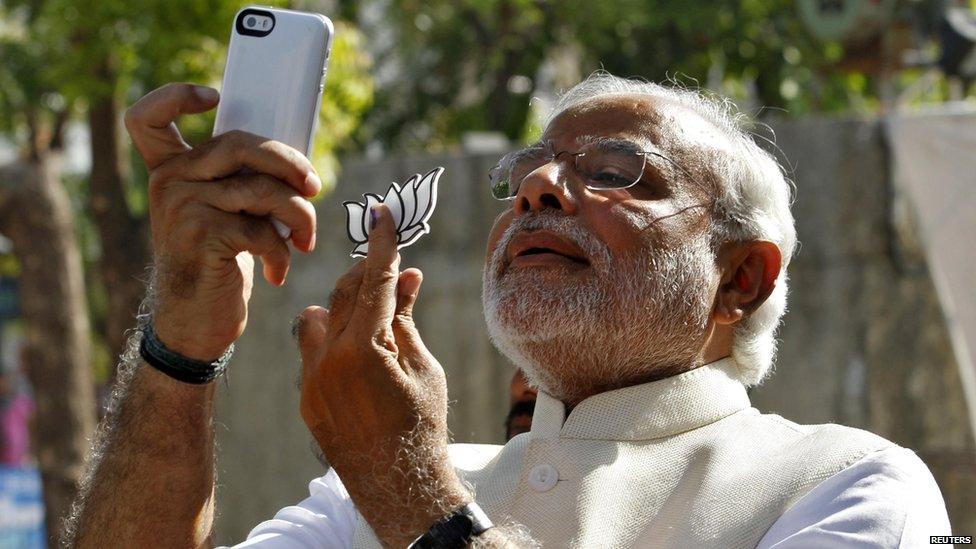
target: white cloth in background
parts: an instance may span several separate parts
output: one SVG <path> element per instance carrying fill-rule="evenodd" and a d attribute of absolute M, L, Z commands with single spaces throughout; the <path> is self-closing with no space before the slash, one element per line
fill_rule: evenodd
<path fill-rule="evenodd" d="M 939 296 L 960 371 L 960 376 L 968 403 L 971 422 L 976 425 L 976 309 L 976 287 L 971 274 L 976 270 L 976 149 L 976 108 L 966 103 L 950 103 L 915 113 L 894 115 L 886 119 L 887 136 L 891 146 L 895 186 L 907 194 L 916 212 L 929 269 Z"/>
<path fill-rule="evenodd" d="M 942 495 L 924 463 L 913 452 L 862 431 L 836 426 L 800 426 L 749 407 L 744 388 L 728 374 L 735 363 L 725 360 L 664 380 L 598 395 L 581 403 L 565 421 L 562 403 L 540 393 L 531 433 L 517 437 L 505 447 L 453 445 L 452 459 L 470 464 L 460 472 L 467 480 L 487 470 L 488 474 L 474 479 L 479 501 L 490 515 L 510 513 L 516 522 L 525 522 L 544 546 L 577 546 L 756 547 L 770 549 L 881 547 L 904 548 L 928 546 L 929 536 L 951 534 Z M 310 497 L 296 506 L 283 508 L 274 518 L 255 527 L 240 548 L 261 549 L 368 546 L 371 535 L 334 471 L 310 483 Z M 547 488 L 531 475 L 540 460 L 558 467 L 558 480 Z M 619 516 L 619 507 L 631 497 L 640 502 L 635 508 L 648 511 Z M 581 538 L 573 531 L 572 521 L 578 521 Z M 577 508 L 586 501 L 592 502 L 586 510 Z M 597 468 L 585 465 L 595 457 Z M 578 444 L 586 456 L 580 461 Z"/>

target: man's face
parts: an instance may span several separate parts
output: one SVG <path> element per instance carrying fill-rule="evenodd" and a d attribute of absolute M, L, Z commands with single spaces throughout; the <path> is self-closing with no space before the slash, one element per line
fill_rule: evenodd
<path fill-rule="evenodd" d="M 566 154 L 530 173 L 522 182 L 510 208 L 497 218 L 488 242 L 483 297 L 489 331 L 498 348 L 525 371 L 530 381 L 563 401 L 577 401 L 595 393 L 677 373 L 695 366 L 705 341 L 718 278 L 709 238 L 709 189 L 703 178 L 690 177 L 684 172 L 701 173 L 702 151 L 726 147 L 726 138 L 691 110 L 659 99 L 622 94 L 599 97 L 560 114 L 543 135 L 555 151 L 577 152 L 583 144 L 599 139 L 626 140 L 670 158 L 672 163 L 650 154 L 640 183 L 628 189 L 590 191 Z"/>

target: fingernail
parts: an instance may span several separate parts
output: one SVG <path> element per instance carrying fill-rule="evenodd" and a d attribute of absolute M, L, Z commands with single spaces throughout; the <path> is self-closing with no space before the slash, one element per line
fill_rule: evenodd
<path fill-rule="evenodd" d="M 311 190 L 313 195 L 317 194 L 321 191 L 322 187 L 322 183 L 319 177 L 313 172 L 309 172 L 305 180 L 305 185 Z"/>
<path fill-rule="evenodd" d="M 199 96 L 198 97 L 206 102 L 216 102 L 219 98 L 219 93 L 212 88 L 207 87 L 203 86 L 194 86 L 195 93 Z"/>
<path fill-rule="evenodd" d="M 379 214 L 379 205 L 373 206 L 370 210 L 370 230 L 374 229 L 378 224 L 380 215 Z"/>

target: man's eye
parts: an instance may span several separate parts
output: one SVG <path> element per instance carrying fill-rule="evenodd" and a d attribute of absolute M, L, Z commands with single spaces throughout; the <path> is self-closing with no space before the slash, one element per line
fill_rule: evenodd
<path fill-rule="evenodd" d="M 636 178 L 625 174 L 611 168 L 596 171 L 590 177 L 591 182 L 599 187 L 615 188 L 626 187 L 633 183 Z"/>

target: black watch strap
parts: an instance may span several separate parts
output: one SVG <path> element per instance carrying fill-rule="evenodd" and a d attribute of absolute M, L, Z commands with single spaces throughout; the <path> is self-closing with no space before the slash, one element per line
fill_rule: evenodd
<path fill-rule="evenodd" d="M 434 524 L 428 531 L 418 538 L 410 545 L 408 549 L 461 549 L 468 546 L 472 539 L 494 526 L 490 520 L 477 503 L 472 501 L 456 510 L 455 512 Z"/>

